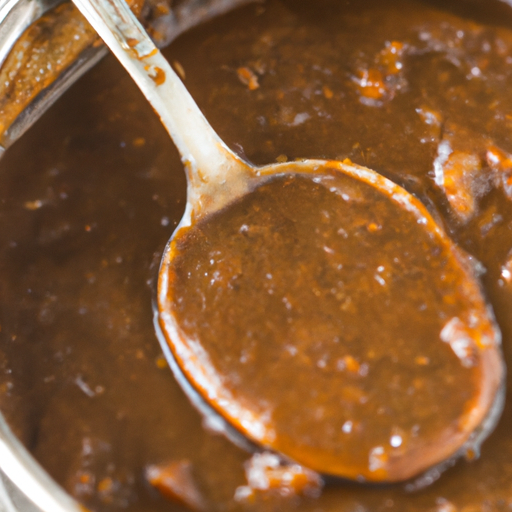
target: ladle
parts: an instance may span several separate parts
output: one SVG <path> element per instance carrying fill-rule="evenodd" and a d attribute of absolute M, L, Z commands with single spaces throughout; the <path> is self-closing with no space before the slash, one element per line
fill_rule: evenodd
<path fill-rule="evenodd" d="M 73 0 L 131 75 L 164 123 L 181 154 L 188 176 L 188 198 L 185 213 L 166 249 L 159 274 L 156 323 L 164 351 L 182 387 L 203 412 L 213 412 L 253 442 L 322 473 L 363 481 L 402 481 L 464 453 L 474 456 L 501 414 L 505 370 L 499 346 L 500 333 L 482 295 L 472 260 L 453 244 L 418 199 L 379 174 L 348 162 L 308 160 L 254 167 L 235 155 L 215 133 L 181 82 L 122 0 Z"/>

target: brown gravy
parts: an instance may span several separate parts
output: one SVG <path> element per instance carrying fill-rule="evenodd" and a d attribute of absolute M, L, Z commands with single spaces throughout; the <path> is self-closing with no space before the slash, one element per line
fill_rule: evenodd
<path fill-rule="evenodd" d="M 247 484 L 243 466 L 249 455 L 202 426 L 201 420 L 173 380 L 163 361 L 152 330 L 150 280 L 155 278 L 159 256 L 183 211 L 185 187 L 183 168 L 164 130 L 133 84 L 112 58 L 108 58 L 65 95 L 25 137 L 9 149 L 1 163 L 0 184 L 1 278 L 0 407 L 26 446 L 66 489 L 93 510 L 165 511 L 182 509 L 161 497 L 143 478 L 147 465 L 185 461 L 208 510 L 394 511 L 465 512 L 508 510 L 512 503 L 512 409 L 508 401 L 500 424 L 483 446 L 479 460 L 459 462 L 428 488 L 414 492 L 404 484 L 381 487 L 333 482 L 317 498 L 258 493 L 253 503 L 233 499 L 237 488 Z M 512 107 L 512 36 L 509 6 L 492 2 L 435 2 L 388 0 L 302 2 L 274 0 L 236 12 L 181 37 L 166 53 L 185 70 L 185 83 L 224 140 L 256 163 L 304 157 L 348 158 L 377 170 L 413 192 L 438 216 L 456 242 L 481 262 L 485 271 L 481 278 L 503 334 L 503 348 L 510 367 L 512 289 L 510 171 Z"/>
<path fill-rule="evenodd" d="M 175 234 L 170 265 L 163 267 L 171 284 L 162 311 L 173 311 L 180 337 L 190 353 L 182 365 L 206 398 L 252 439 L 281 451 L 307 467 L 326 473 L 364 481 L 398 481 L 410 478 L 453 455 L 486 415 L 501 379 L 501 365 L 494 345 L 500 341 L 467 261 L 433 227 L 421 213 L 408 211 L 388 194 L 326 165 L 310 174 L 277 176 L 222 210 Z M 187 366 L 187 361 L 196 361 L 195 368 Z"/>

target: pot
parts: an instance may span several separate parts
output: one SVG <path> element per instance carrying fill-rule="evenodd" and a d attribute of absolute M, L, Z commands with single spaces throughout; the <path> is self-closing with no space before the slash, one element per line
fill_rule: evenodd
<path fill-rule="evenodd" d="M 100 60 L 108 52 L 92 29 L 70 2 L 63 3 L 59 0 L 1 0 L 0 5 L 0 75 L 2 84 L 0 90 L 0 158 L 6 149 L 27 131 L 56 100 L 77 80 Z M 0 512 L 84 512 L 84 507 L 71 498 L 45 471 L 18 440 L 0 413 Z M 149 0 L 143 7 L 131 4 L 140 14 L 147 29 L 160 47 L 167 45 L 184 31 L 206 20 L 224 13 L 250 0 L 183 0 L 173 3 L 172 8 L 165 14 L 155 12 L 156 1 Z M 44 50 L 45 66 L 33 56 Z M 34 77 L 41 67 L 45 70 L 41 78 L 35 82 Z M 40 33 L 50 30 L 51 37 L 41 38 Z M 20 51 L 23 55 L 22 66 L 16 56 Z M 58 48 L 64 43 L 67 50 L 63 54 Z M 79 44 L 72 43 L 79 38 Z"/>
<path fill-rule="evenodd" d="M 35 125 L 34 130 L 27 130 L 55 100 L 63 94 L 69 86 L 99 61 L 106 52 L 102 45 L 98 41 L 96 35 L 75 10 L 70 3 L 36 3 L 36 0 L 20 0 L 20 3 L 5 2 L 0 5 L 0 41 L 2 41 L 2 45 L 0 49 L 0 56 L 3 61 L 3 65 L 0 69 L 0 141 L 3 149 L 9 148 L 20 136 L 26 132 L 25 136 L 28 137 L 38 129 Z M 23 446 L 28 445 L 27 438 L 30 443 L 30 434 L 25 436 L 25 432 L 19 432 L 15 421 L 9 416 L 9 426 L 0 415 L 0 512 L 33 512 L 31 511 L 54 512 L 75 511 L 84 510 L 82 505 L 73 499 L 58 485 L 48 475 L 35 460 Z M 168 9 L 167 0 L 148 0 L 144 6 L 139 4 L 134 0 L 131 5 L 143 20 L 148 30 L 162 47 L 174 39 L 185 30 L 202 21 L 232 8 L 247 0 L 186 0 L 176 1 L 172 3 L 172 9 Z M 218 69 L 222 69 L 230 79 L 240 88 L 229 92 L 231 94 L 229 104 L 224 109 L 220 108 L 211 112 L 204 110 L 209 120 L 210 118 L 214 127 L 223 116 L 229 120 L 231 115 L 237 118 L 238 122 L 246 116 L 248 120 L 254 121 L 257 117 L 257 112 L 251 110 L 247 112 L 242 109 L 237 110 L 231 106 L 237 104 L 237 99 L 243 98 L 243 95 L 250 95 L 257 96 L 259 86 L 263 91 L 263 85 L 267 79 L 271 82 L 273 76 L 279 76 L 279 66 L 285 68 L 288 64 L 290 71 L 293 65 L 297 69 L 297 62 L 293 60 L 293 55 L 290 59 L 288 63 L 286 56 L 277 58 L 276 59 L 280 65 L 271 70 L 275 75 L 268 74 L 266 76 L 264 67 L 259 67 L 257 62 L 252 62 L 248 64 L 243 61 L 244 57 L 237 56 L 241 63 L 232 64 L 230 69 L 222 68 L 222 62 L 218 65 Z M 395 154 L 388 153 L 389 157 L 394 159 L 389 168 L 382 165 L 371 165 L 376 162 L 371 160 L 373 156 L 371 151 L 367 151 L 363 148 L 351 143 L 358 141 L 357 137 L 363 140 L 365 139 L 359 135 L 354 135 L 354 140 L 350 141 L 350 145 L 342 148 L 341 155 L 346 155 L 356 161 L 358 157 L 369 158 L 369 161 L 362 161 L 358 163 L 366 164 L 370 167 L 382 170 L 385 175 L 409 188 L 409 190 L 418 195 L 436 214 L 440 212 L 439 218 L 449 219 L 445 222 L 452 222 L 452 218 L 447 215 L 446 208 L 448 208 L 446 201 L 439 206 L 435 202 L 436 197 L 432 198 L 436 194 L 439 196 L 443 192 L 437 189 L 434 193 L 430 194 L 420 179 L 415 176 L 410 176 L 408 182 L 399 172 L 400 169 L 410 164 L 410 161 L 405 162 L 401 157 L 400 152 L 396 150 Z M 338 146 L 334 142 L 330 141 L 331 145 L 326 154 L 321 154 L 322 149 L 314 148 L 312 152 L 309 146 L 306 147 L 308 141 L 300 138 L 301 134 L 300 131 L 307 123 L 310 118 L 316 115 L 312 110 L 308 112 L 306 106 L 303 107 L 305 111 L 294 111 L 285 95 L 284 97 L 276 96 L 279 100 L 277 107 L 273 98 L 267 102 L 273 106 L 269 107 L 266 115 L 266 119 L 272 119 L 267 124 L 270 134 L 273 126 L 280 125 L 289 128 L 291 134 L 293 128 L 293 136 L 297 136 L 300 144 L 304 144 L 304 148 L 299 148 L 305 152 L 304 156 L 317 156 L 338 157 Z M 35 215 L 35 210 L 40 210 L 41 217 L 36 217 L 46 222 L 50 216 L 53 230 L 49 229 L 43 232 L 38 231 L 38 236 L 46 237 L 44 241 L 50 249 L 48 252 L 52 250 L 51 244 L 54 236 L 60 236 L 65 237 L 68 229 L 64 218 L 62 223 L 59 223 L 61 219 L 54 213 L 62 210 L 52 209 L 58 202 L 61 206 L 64 200 L 60 202 L 60 192 L 65 196 L 69 191 L 66 187 L 65 179 L 61 182 L 56 178 L 57 174 L 51 174 L 54 169 L 45 169 L 48 178 L 54 180 L 51 189 L 53 184 L 64 185 L 62 188 L 55 186 L 53 189 L 53 196 L 48 198 L 49 208 L 42 208 L 40 199 L 34 200 L 37 198 L 45 199 L 44 194 L 35 196 L 25 195 L 21 196 L 25 202 L 20 203 L 22 209 L 29 210 Z M 353 59 L 362 66 L 359 70 L 362 74 L 355 73 L 352 80 L 353 88 L 348 90 L 347 97 L 350 101 L 358 102 L 357 94 L 360 94 L 362 100 L 358 104 L 361 109 L 366 108 L 374 108 L 377 103 L 389 101 L 394 97 L 398 98 L 402 98 L 401 91 L 407 88 L 400 76 L 396 77 L 392 76 L 389 82 L 392 85 L 387 89 L 380 84 L 368 86 L 368 81 L 369 74 L 364 75 L 365 70 L 363 65 L 366 64 L 357 61 L 357 56 Z M 343 73 L 343 64 L 336 63 L 337 67 L 333 67 L 334 73 L 330 74 L 314 67 L 316 55 L 310 51 L 307 45 L 308 41 L 306 36 L 305 41 L 298 39 L 302 53 L 299 57 L 307 62 L 312 70 L 319 73 L 324 73 L 321 80 L 325 80 L 326 87 L 315 92 L 316 96 L 320 98 L 316 105 L 321 107 L 316 111 L 327 121 L 329 117 L 328 102 L 332 100 L 336 90 L 335 79 L 339 80 Z M 282 148 L 283 144 L 286 148 L 279 153 L 272 154 L 273 149 L 270 143 L 263 148 L 264 144 L 259 145 L 261 141 L 254 141 L 249 137 L 246 136 L 245 140 L 242 140 L 243 146 L 237 149 L 241 152 L 246 151 L 250 158 L 254 160 L 258 163 L 267 163 L 273 159 L 286 159 L 286 155 L 280 154 L 285 153 L 294 157 L 302 156 L 293 153 L 297 148 L 292 147 L 296 144 L 296 141 L 291 141 L 287 147 L 288 142 L 284 141 L 282 145 L 276 144 L 276 147 Z M 172 150 L 170 150 L 163 156 L 175 159 L 176 168 L 176 174 L 171 178 L 163 177 L 163 172 L 156 176 L 155 182 L 160 179 L 160 185 L 163 190 L 161 195 L 159 189 L 152 190 L 151 194 L 147 194 L 146 203 L 146 207 L 152 200 L 155 204 L 160 200 L 159 206 L 171 208 L 165 201 L 167 187 L 174 186 L 174 191 L 183 186 L 184 182 L 182 178 L 182 167 L 177 156 L 172 154 Z M 97 404 L 100 401 L 94 402 L 96 396 L 101 394 L 105 390 L 100 388 L 102 383 L 88 381 L 82 369 L 72 368 L 75 372 L 72 381 L 65 381 L 69 388 L 73 388 L 74 392 L 82 398 L 85 396 L 89 397 L 91 403 Z M 87 152 L 94 150 L 94 144 L 101 143 L 110 144 L 119 146 L 120 140 L 111 139 L 103 140 L 101 134 L 106 132 L 101 132 L 98 136 L 90 139 L 77 137 L 73 140 L 76 146 L 72 146 L 70 151 L 77 151 L 78 155 L 85 159 Z M 75 185 L 75 199 L 78 195 L 82 194 L 81 198 L 88 193 L 88 185 L 93 178 L 96 185 L 95 192 L 101 191 L 102 181 L 110 178 L 107 174 L 108 168 L 103 168 L 103 175 L 91 167 L 90 174 L 83 172 L 84 179 L 77 185 Z M 204 76 L 202 66 L 206 68 L 206 56 L 202 60 L 198 57 L 198 64 L 197 65 L 191 57 L 184 67 L 187 71 L 187 86 L 190 86 L 191 92 L 195 86 L 197 91 L 198 76 Z M 383 61 L 387 62 L 393 58 L 389 55 L 394 51 L 399 53 L 403 48 L 399 44 L 380 47 L 371 53 L 369 59 L 375 58 L 374 62 L 378 61 L 377 66 L 383 66 L 384 71 L 380 73 L 387 73 L 384 68 Z M 225 455 L 227 460 L 231 460 L 231 462 L 235 461 L 241 474 L 243 473 L 242 466 L 248 455 L 236 452 L 227 441 L 225 445 L 218 449 L 216 454 L 223 459 Z M 43 296 L 38 298 L 49 307 L 46 307 L 29 312 L 36 313 L 41 315 L 41 324 L 43 327 L 51 322 L 52 306 L 52 300 L 57 301 L 58 295 L 56 292 L 55 297 L 49 296 Z M 134 129 L 130 132 L 130 138 L 126 140 L 134 145 L 125 158 L 128 167 L 130 158 L 139 158 L 139 164 L 143 158 L 137 153 L 136 148 L 144 146 L 147 142 Z M 167 231 L 158 235 L 164 239 L 163 243 L 167 240 L 172 228 L 172 215 L 165 217 L 159 217 L 161 210 L 156 210 L 155 216 L 147 219 L 151 221 L 151 225 L 167 227 Z M 347 485 L 343 487 L 344 499 L 344 503 L 355 503 L 352 509 L 361 510 L 364 508 L 362 504 L 358 509 L 357 499 L 360 499 L 360 487 Z M 76 112 L 70 112 L 72 108 L 68 102 L 66 112 L 60 107 L 63 103 L 59 102 L 55 107 L 56 109 L 61 108 L 59 115 L 66 116 L 66 120 L 71 119 L 70 126 L 74 119 L 74 115 L 87 117 L 89 106 L 82 103 Z M 435 510 L 439 512 L 450 512 L 455 509 L 450 504 L 446 504 L 442 501 L 430 503 L 426 506 L 427 498 L 421 505 L 420 510 Z M 140 197 L 134 193 L 134 195 L 127 194 L 126 196 L 122 196 L 124 203 L 119 205 L 119 211 L 113 212 L 117 215 L 120 211 L 129 220 L 131 214 L 129 201 L 130 197 Z M 97 450 L 101 454 L 104 448 L 101 443 L 94 439 L 89 441 L 82 447 L 86 457 L 90 450 Z M 332 510 L 338 510 L 342 507 L 336 503 L 337 496 L 335 492 L 327 492 L 322 495 L 320 499 L 332 500 L 328 503 Z M 283 0 L 281 3 L 286 6 L 293 5 L 299 13 L 297 17 L 308 15 L 307 8 L 299 3 L 294 3 L 293 0 Z M 114 175 L 116 179 L 111 178 L 109 185 L 111 190 L 115 190 L 119 184 L 119 189 L 123 189 L 123 181 L 127 175 L 121 174 Z M 227 131 L 221 134 L 229 144 L 233 145 L 233 143 L 238 142 L 238 134 Z M 450 9 L 444 7 L 444 3 L 438 0 L 430 1 L 435 5 L 442 5 L 442 14 L 439 15 L 442 22 L 444 20 L 443 16 L 451 16 Z M 490 436 L 488 443 L 494 446 L 494 457 L 500 457 L 499 442 L 495 442 L 496 437 Z M 428 474 L 422 481 L 414 483 L 411 488 L 415 489 L 434 479 L 436 475 Z M 128 338 L 131 332 L 128 327 L 124 324 L 114 325 L 116 334 L 124 329 L 124 335 Z M 378 148 L 378 138 L 380 135 L 369 134 L 368 137 L 372 141 L 368 143 L 369 147 L 373 145 L 373 149 Z M 56 412 L 60 414 L 61 426 L 66 419 L 74 419 L 78 414 L 74 416 L 66 415 L 66 411 L 60 409 Z M 4 156 L 3 164 L 11 161 L 11 154 L 16 154 L 17 149 L 14 145 Z M 392 502 L 396 495 L 401 500 L 398 490 L 395 494 L 392 488 L 386 496 L 386 503 Z M 420 112 L 427 121 L 435 118 L 435 113 L 427 109 Z M 65 251 L 57 251 L 55 266 L 66 259 L 66 255 Z M 108 260 L 106 264 L 117 264 L 121 270 L 117 271 L 120 276 L 124 273 L 121 267 L 123 263 L 122 258 L 118 261 L 114 258 L 113 263 Z M 213 71 L 207 69 L 204 71 L 206 74 L 205 83 L 213 82 Z M 470 485 L 465 484 L 461 486 L 469 493 L 477 493 L 479 489 L 472 489 L 472 484 L 470 479 Z M 237 496 L 242 500 L 245 494 L 250 491 L 246 486 L 241 485 L 241 489 Z M 140 176 L 132 169 L 130 176 L 132 182 L 139 183 Z M 91 237 L 95 236 L 95 226 L 88 224 L 84 226 L 86 231 L 91 233 Z M 170 382 L 166 382 L 163 386 L 159 387 L 155 385 L 151 389 L 153 393 L 155 389 L 162 390 L 162 395 L 169 390 L 165 386 Z M 264 51 L 270 46 L 263 40 L 256 49 L 256 51 Z M 350 133 L 351 127 L 345 126 L 342 135 L 344 138 L 347 133 L 347 140 L 354 134 Z M 478 4 L 480 0 L 459 0 L 453 2 L 453 6 L 462 2 Z M 363 490 L 369 495 L 383 490 L 369 487 Z M 495 228 L 495 224 L 491 223 L 495 217 L 491 216 L 491 220 L 485 225 L 486 229 L 491 230 Z M 21 161 L 29 164 L 28 168 L 34 171 L 38 171 L 37 167 L 30 167 L 31 163 L 29 157 Z M 495 250 L 495 245 L 489 243 L 482 251 L 482 252 Z M 95 196 L 93 202 L 100 199 L 107 205 L 110 197 L 99 197 Z M 184 421 L 185 427 L 181 427 L 180 434 L 187 435 L 189 432 L 185 430 L 190 426 Z M 198 418 L 194 416 L 194 427 L 204 433 L 199 424 Z M 65 332 L 68 341 L 74 341 L 73 331 Z M 153 119 L 152 114 L 148 109 L 149 114 L 144 119 L 144 123 L 151 117 L 154 121 L 155 125 L 158 125 L 158 120 Z M 84 92 L 84 88 L 80 89 L 84 81 L 77 85 L 79 93 L 74 99 L 80 99 L 80 91 Z M 125 120 L 117 118 L 112 120 L 105 115 L 109 122 L 123 123 Z M 144 168 L 143 172 L 139 170 L 142 174 L 145 173 L 149 175 L 155 171 L 151 168 Z M 177 392 L 172 398 L 178 400 L 185 400 L 181 394 Z M 162 141 L 171 144 L 165 133 L 162 139 L 158 139 L 159 145 Z M 427 152 L 418 157 L 416 153 L 416 168 L 418 168 L 418 164 Z M 352 425 L 350 421 L 344 426 L 349 434 L 352 429 Z M 44 125 L 47 131 L 51 131 L 55 125 L 47 123 Z M 215 467 L 211 466 L 209 469 L 213 481 L 215 476 Z M 293 32 L 291 29 L 285 34 L 292 40 L 297 41 L 297 39 L 293 39 Z M 62 141 L 68 134 L 61 130 L 58 134 Z M 34 173 L 25 172 L 24 179 L 30 180 Z M 137 279 L 143 283 L 147 276 L 137 274 Z M 101 69 L 105 62 L 98 63 L 98 67 L 91 72 L 94 73 Z M 395 0 L 401 5 L 407 7 L 407 0 Z M 18 197 L 24 190 L 19 188 L 16 193 L 14 191 L 12 195 Z M 71 247 L 73 251 L 77 252 L 83 248 L 80 245 Z M 0 347 L 0 372 L 2 369 L 2 353 L 3 347 Z M 74 313 L 78 312 L 80 304 L 78 302 L 72 304 L 75 308 Z M 123 437 L 122 424 L 122 417 L 119 424 L 120 428 L 119 437 Z M 124 304 L 120 301 L 114 303 L 114 306 L 120 309 Z M 429 126 L 429 134 L 434 133 L 433 138 L 437 136 L 434 129 Z M 112 210 L 97 210 L 108 216 Z M 506 312 L 501 311 L 496 313 L 501 315 L 501 320 L 506 317 Z M 510 3 L 507 1 L 502 3 L 501 7 L 508 12 L 508 8 L 504 5 Z M 508 272 L 512 271 L 512 259 L 510 259 L 510 266 L 505 268 Z M 440 484 L 451 480 L 448 474 L 446 479 L 440 480 Z M 266 121 L 264 118 L 257 121 L 261 127 Z M 255 16 L 260 16 L 261 12 L 258 13 L 258 7 L 254 7 Z M 131 254 L 137 253 L 138 248 L 133 245 Z M 457 234 L 457 225 L 452 223 L 453 232 Z M 253 133 L 257 133 L 258 125 L 251 127 Z M 84 276 L 88 275 L 88 269 L 81 268 Z M 135 111 L 137 115 L 145 115 L 141 109 Z M 24 148 L 30 148 L 30 143 L 27 145 L 24 141 L 20 141 L 20 145 L 25 143 Z M 24 169 L 23 164 L 19 164 L 17 168 L 20 172 Z M 222 480 L 220 475 L 217 479 L 217 483 L 220 487 Z M 436 145 L 433 145 L 431 153 L 435 156 Z M 34 357 L 38 357 L 45 352 L 37 351 Z M 353 37 L 363 37 L 354 30 Z M 149 301 L 146 296 L 144 305 L 147 305 L 149 311 Z M 3 329 L 2 336 L 7 332 L 5 325 L 1 325 Z M 205 98 L 208 92 L 207 88 L 202 99 L 205 105 Z M 23 367 L 24 360 L 21 356 L 18 360 Z M 44 137 L 45 133 L 39 130 L 38 136 Z M 26 238 L 30 238 L 30 229 L 24 229 L 28 234 Z M 420 48 L 414 55 L 423 55 Z M 274 83 L 274 87 L 279 91 L 280 84 Z M 113 281 L 113 288 L 122 282 Z M 6 417 L 11 412 L 6 408 L 4 409 Z M 230 494 L 228 499 L 232 499 L 233 495 L 232 490 L 229 489 Z M 87 325 L 84 329 L 89 336 L 93 331 L 87 331 Z M 151 260 L 151 252 L 149 256 L 145 254 L 146 260 Z M 56 352 L 58 347 L 56 344 L 51 346 Z M 30 365 L 23 369 L 30 373 Z M 57 471 L 55 465 L 52 469 L 52 475 Z M 466 509 L 461 505 L 461 509 L 466 510 L 475 510 L 470 507 Z M 421 145 L 422 149 L 426 147 L 429 142 L 427 139 L 427 143 Z M 338 119 L 341 119 L 342 113 L 338 110 Z M 396 130 L 397 134 L 400 127 L 394 127 L 391 131 Z M 152 149 L 148 143 L 146 147 L 148 152 Z M 152 346 L 157 344 L 154 341 L 148 340 Z M 50 449 L 56 446 L 57 441 L 52 445 L 50 442 Z M 98 364 L 109 364 L 108 362 L 98 361 Z M 371 506 L 367 506 L 364 510 L 373 510 Z M 371 3 L 379 6 L 380 0 Z M 174 61 L 175 68 L 179 71 L 179 66 Z M 210 428 L 217 426 L 213 420 Z M 293 90 L 294 84 L 290 84 L 289 90 Z M 245 108 L 251 109 L 255 106 L 251 104 L 249 107 L 245 106 Z M 99 109 L 100 115 L 101 119 L 103 115 L 103 111 Z M 329 129 L 336 128 L 332 122 Z M 66 279 L 73 276 L 69 274 L 65 274 Z M 444 36 L 444 32 L 440 31 L 439 37 Z M 12 349 L 11 355 L 16 356 L 14 349 Z M 457 483 L 457 480 L 452 478 L 451 483 Z M 195 78 L 193 72 L 188 71 L 195 68 Z M 351 5 L 357 5 L 358 1 L 354 1 Z M 427 80 L 425 80 L 425 87 L 429 86 Z M 487 476 L 482 473 L 482 481 Z M 107 480 L 105 486 L 112 485 Z M 45 59 L 42 66 L 40 58 Z M 474 41 L 480 41 L 476 35 Z M 51 117 L 54 111 L 47 113 Z M 133 111 L 129 111 L 129 116 L 133 115 Z M 354 133 L 360 128 L 354 127 Z M 15 182 L 14 180 L 6 182 L 10 184 Z M 45 460 L 45 466 L 51 471 Z M 382 492 L 387 492 L 389 488 L 385 488 Z M 128 89 L 127 81 L 123 84 Z M 140 190 L 141 196 L 146 191 Z M 20 231 L 27 226 L 20 226 Z M 10 256 L 12 261 L 17 256 Z M 128 312 L 125 316 L 129 319 L 130 316 Z M 49 423 L 51 428 L 56 423 Z M 322 361 L 323 366 L 327 364 L 326 361 Z M 52 38 L 46 35 L 51 32 Z M 54 432 L 60 432 L 60 429 L 55 429 Z M 111 61 L 113 70 L 115 63 Z M 84 201 L 80 207 L 86 206 Z M 183 43 L 177 42 L 176 47 Z M 500 152 L 495 152 L 496 155 L 500 156 Z M 17 174 L 11 172 L 11 175 L 18 176 Z M 10 193 L 10 188 L 8 187 L 3 190 L 8 190 Z M 51 282 L 47 289 L 52 288 Z M 194 412 L 190 407 L 191 416 Z M 315 21 L 314 19 L 310 25 L 314 25 Z M 158 263 L 158 255 L 156 259 L 156 266 Z M 82 336 L 82 341 L 88 336 Z M 421 0 L 418 4 L 426 3 Z M 187 407 L 180 402 L 184 409 Z M 28 308 L 32 304 L 28 301 Z M 139 405 L 143 409 L 145 404 Z M 126 446 L 133 446 L 126 442 Z M 472 469 L 468 469 L 468 473 L 471 473 Z M 172 208 L 178 209 L 175 204 Z M 14 296 L 11 293 L 11 302 Z M 489 457 L 487 457 L 487 465 L 489 462 Z M 200 460 L 201 463 L 209 461 Z M 61 98 L 64 103 L 66 98 Z M 158 145 L 154 144 L 153 150 Z M 45 339 L 50 342 L 50 337 Z M 17 368 L 14 364 L 10 367 Z M 210 486 L 215 487 L 215 482 Z M 396 66 L 396 70 L 402 69 Z M 272 118 L 272 112 L 276 113 Z M 152 193 L 156 199 L 152 199 Z M 479 258 L 482 259 L 482 255 L 478 255 Z M 96 278 L 92 274 L 91 279 Z M 158 385 L 163 384 L 159 380 Z M 79 432 L 77 437 L 83 434 Z M 66 487 L 71 488 L 67 484 L 66 479 Z M 328 47 L 326 53 L 330 52 Z M 23 140 L 34 140 L 29 138 Z M 512 153 L 510 147 L 508 152 Z M 440 488 L 446 490 L 445 486 Z M 90 85 L 93 82 L 86 82 Z M 17 251 L 12 254 L 19 254 Z M 503 439 L 503 432 L 500 439 Z M 234 477 L 230 482 L 235 481 Z M 386 23 L 384 19 L 382 25 Z M 83 77 L 86 81 L 88 77 Z M 372 112 L 382 112 L 376 110 Z M 234 122 L 233 126 L 238 126 Z M 69 139 L 74 139 L 71 135 Z M 372 153 L 380 151 L 378 149 Z M 143 184 L 140 189 L 144 189 Z M 131 275 L 129 271 L 126 275 Z M 17 323 L 21 325 L 23 321 Z M 81 496 L 77 492 L 76 496 Z M 443 498 L 442 493 L 439 498 Z M 83 503 L 88 503 L 84 499 Z M 125 237 L 129 234 L 124 233 Z M 55 412 L 52 408 L 51 413 Z M 427 491 L 424 496 L 429 494 Z M 316 506 L 312 503 L 311 507 Z M 288 30 L 290 27 L 284 27 Z M 78 143 L 75 140 L 80 139 Z M 434 185 L 430 184 L 432 189 Z M 162 433 L 162 427 L 159 432 Z M 13 432 L 16 432 L 17 438 Z M 327 82 L 332 79 L 331 83 Z M 198 103 L 201 105 L 199 98 Z M 136 115 L 134 118 L 139 119 Z M 75 414 L 76 410 L 71 413 Z M 505 24 L 504 20 L 501 24 Z M 385 89 L 383 93 L 381 89 Z M 123 144 L 127 141 L 123 140 Z M 261 157 L 261 161 L 257 160 Z M 69 298 L 71 294 L 67 294 Z M 162 378 L 158 375 L 158 379 Z M 67 394 L 64 398 L 68 398 Z M 157 404 L 161 404 L 162 400 Z M 192 437 L 196 434 L 192 433 Z M 91 469 L 91 473 L 95 472 Z M 117 195 L 115 200 L 118 200 Z M 397 26 L 396 23 L 393 28 Z M 322 111 L 322 104 L 324 107 Z M 12 274 L 16 276 L 19 274 Z M 21 290 L 17 288 L 12 289 Z M 300 86 L 299 78 L 298 82 Z"/>

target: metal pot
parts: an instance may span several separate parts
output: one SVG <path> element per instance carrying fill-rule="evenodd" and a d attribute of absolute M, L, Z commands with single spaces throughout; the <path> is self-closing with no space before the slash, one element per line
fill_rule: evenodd
<path fill-rule="evenodd" d="M 82 75 L 102 58 L 107 52 L 95 33 L 70 2 L 63 3 L 59 0 L 0 0 L 0 158 L 6 149 L 16 140 Z M 0 512 L 82 512 L 86 509 L 66 493 L 43 469 L 15 436 L 0 413 Z M 214 16 L 218 15 L 251 0 L 177 0 L 166 15 L 155 15 L 156 0 L 148 0 L 138 14 L 159 46 L 165 46 L 187 29 Z M 53 37 L 41 39 L 40 34 L 42 28 L 49 30 Z M 44 67 L 34 56 L 43 53 Z M 70 41 L 62 55 L 63 41 Z M 38 79 L 34 80 L 35 72 L 39 73 Z"/>
<path fill-rule="evenodd" d="M 106 54 L 106 49 L 99 43 L 96 35 L 68 1 L 62 4 L 62 0 L 0 0 L 0 155 L 30 127 L 63 92 Z M 46 473 L 15 436 L 0 413 L 0 512 L 84 512 L 84 507 L 72 498 Z M 158 0 L 147 0 L 140 14 L 148 30 L 156 39 L 160 46 L 166 45 L 187 29 L 203 21 L 252 0 L 175 0 L 168 14 L 157 16 L 155 6 Z M 57 60 L 52 51 L 52 41 L 38 39 L 38 30 L 42 25 L 50 27 L 56 38 L 72 39 L 77 34 L 81 42 L 66 52 L 64 65 L 43 68 L 32 58 L 34 49 L 46 48 L 45 57 L 50 64 Z M 24 65 L 45 71 L 37 83 L 21 73 L 21 69 L 14 56 L 23 53 Z M 501 0 L 511 6 L 512 0 Z"/>

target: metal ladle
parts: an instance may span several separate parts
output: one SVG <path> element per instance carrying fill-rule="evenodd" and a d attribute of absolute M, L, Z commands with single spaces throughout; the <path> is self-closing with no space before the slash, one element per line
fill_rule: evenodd
<path fill-rule="evenodd" d="M 345 161 L 307 160 L 256 167 L 244 161 L 229 149 L 211 127 L 180 80 L 122 0 L 73 0 L 77 6 L 130 74 L 158 114 L 180 152 L 188 177 L 188 197 L 185 213 L 164 254 L 159 278 L 156 326 L 168 361 L 182 387 L 203 413 L 219 415 L 238 432 L 260 446 L 270 449 L 320 472 L 346 478 L 373 481 L 399 481 L 407 479 L 468 450 L 478 449 L 479 445 L 493 428 L 500 414 L 503 401 L 504 366 L 499 346 L 500 334 L 481 294 L 478 282 L 466 258 L 435 222 L 423 205 L 405 190 L 373 171 Z M 472 311 L 471 339 L 457 331 L 456 324 L 442 330 L 441 339 L 451 345 L 455 353 L 463 359 L 466 345 L 472 344 L 477 363 L 462 361 L 474 367 L 473 378 L 478 380 L 470 409 L 440 433 L 439 438 L 427 440 L 426 445 L 409 449 L 394 440 L 389 451 L 379 445 L 362 459 L 339 460 L 328 450 L 316 446 L 322 442 L 313 435 L 311 445 L 305 445 L 303 439 L 286 438 L 271 418 L 262 419 L 254 410 L 223 384 L 223 379 L 209 363 L 199 340 L 192 339 L 185 334 L 171 300 L 174 282 L 169 276 L 169 270 L 177 253 L 177 244 L 187 231 L 202 222 L 206 222 L 236 202 L 241 201 L 274 177 L 299 176 L 309 179 L 321 178 L 327 174 L 336 181 L 336 176 L 369 186 L 386 199 L 397 212 L 407 212 L 411 222 L 416 224 L 449 255 L 465 283 L 468 306 Z M 332 397 L 336 399 L 336 390 L 332 390 Z M 302 411 L 306 417 L 312 411 Z"/>

